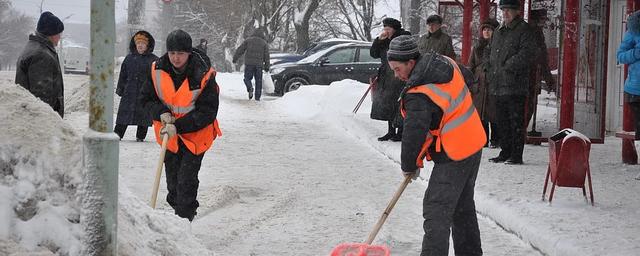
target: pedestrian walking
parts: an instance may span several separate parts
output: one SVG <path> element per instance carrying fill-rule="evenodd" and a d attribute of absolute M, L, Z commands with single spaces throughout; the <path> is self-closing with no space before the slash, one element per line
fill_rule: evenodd
<path fill-rule="evenodd" d="M 219 97 L 219 88 L 216 82 L 216 72 L 204 60 L 198 51 L 193 51 L 191 38 L 189 34 L 181 30 L 176 30 L 167 35 L 166 44 L 167 52 L 151 65 L 149 82 L 143 89 L 142 101 L 152 118 L 154 130 L 158 144 L 162 144 L 162 136 L 169 136 L 166 154 L 164 160 L 168 194 L 166 200 L 178 216 L 192 221 L 196 214 L 196 210 L 199 206 L 197 195 L 199 183 L 198 175 L 205 152 L 211 147 L 216 137 L 221 135 L 216 118 L 218 113 Z"/>
<path fill-rule="evenodd" d="M 62 117 L 64 117 L 64 90 L 63 79 L 58 55 L 55 49 L 59 42 L 64 29 L 64 25 L 60 19 L 50 12 L 46 11 L 41 14 L 38 21 L 35 34 L 31 34 L 27 43 L 16 64 L 17 69 L 16 72 L 15 83 L 25 88 L 35 96 L 47 104 Z"/>
<path fill-rule="evenodd" d="M 462 70 L 453 59 L 436 53 L 421 55 L 413 38 L 409 36 L 400 36 L 392 40 L 387 55 L 391 68 L 395 71 L 395 76 L 408 83 L 401 98 L 401 110 L 404 117 L 404 132 L 401 149 L 401 166 L 404 176 L 417 177 L 425 159 L 433 161 L 434 165 L 423 201 L 424 233 L 421 256 L 448 255 L 450 235 L 452 235 L 456 255 L 482 255 L 481 242 L 475 208 L 474 195 L 475 182 L 480 164 L 482 149 L 486 142 L 486 138 L 482 124 L 466 85 L 469 81 L 465 77 Z"/>
<path fill-rule="evenodd" d="M 388 130 L 386 134 L 378 138 L 379 142 L 388 140 L 397 141 L 402 141 L 402 118 L 399 112 L 399 105 L 398 98 L 402 89 L 406 83 L 394 77 L 393 71 L 389 66 L 387 59 L 387 53 L 391 40 L 401 35 L 411 35 L 411 33 L 403 29 L 400 21 L 392 18 L 385 18 L 383 21 L 383 32 L 374 40 L 370 49 L 370 54 L 372 58 L 381 58 L 381 64 L 378 70 L 377 83 L 371 90 L 372 100 L 372 106 L 370 115 L 371 119 L 387 121 L 388 125 Z"/>
<path fill-rule="evenodd" d="M 125 58 L 121 66 L 118 82 L 116 88 L 116 94 L 121 97 L 118 110 L 114 132 L 122 139 L 129 125 L 137 125 L 136 141 L 141 142 L 146 138 L 148 128 L 151 124 L 151 119 L 147 112 L 139 100 L 142 90 L 143 85 L 148 82 L 151 64 L 159 58 L 153 54 L 155 41 L 151 34 L 146 31 L 138 31 L 132 36 L 129 46 L 129 53 Z"/>
<path fill-rule="evenodd" d="M 262 29 L 256 29 L 251 36 L 244 41 L 237 49 L 233 57 L 233 63 L 237 62 L 240 56 L 244 55 L 244 80 L 247 90 L 249 99 L 253 98 L 255 92 L 255 100 L 260 101 L 262 89 L 262 71 L 264 70 L 268 71 L 270 67 L 269 47 Z M 283 88 L 276 88 L 276 94 L 283 95 L 284 91 Z M 255 78 L 255 91 L 251 82 Z"/>

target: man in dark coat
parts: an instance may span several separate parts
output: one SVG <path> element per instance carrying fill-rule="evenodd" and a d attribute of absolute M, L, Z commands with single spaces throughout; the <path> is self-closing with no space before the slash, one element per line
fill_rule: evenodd
<path fill-rule="evenodd" d="M 435 52 L 439 54 L 447 56 L 455 60 L 456 56 L 453 48 L 452 41 L 451 37 L 447 34 L 441 30 L 443 19 L 439 15 L 435 14 L 428 17 L 426 22 L 428 27 L 428 32 L 420 37 L 418 45 L 420 53 L 424 55 L 425 54 L 431 51 Z"/>
<path fill-rule="evenodd" d="M 155 45 L 155 41 L 151 34 L 146 31 L 138 31 L 131 39 L 129 47 L 129 52 L 122 64 L 116 90 L 116 94 L 121 97 L 114 132 L 122 139 L 126 131 L 128 125 L 137 125 L 136 141 L 140 142 L 144 141 L 148 128 L 151 124 L 151 120 L 147 112 L 138 100 L 143 84 L 149 82 L 144 79 L 147 79 L 150 71 L 151 63 L 159 58 L 152 53 Z"/>
<path fill-rule="evenodd" d="M 449 104 L 444 109 L 428 94 L 411 92 L 425 87 L 445 84 L 450 88 L 460 88 L 463 92 L 467 90 L 458 76 L 462 75 L 465 84 L 472 83 L 473 77 L 458 73 L 456 79 L 456 72 L 466 72 L 463 68 L 442 55 L 431 53 L 421 56 L 414 39 L 408 36 L 400 36 L 391 41 L 388 57 L 389 62 L 397 77 L 407 82 L 407 88 L 401 96 L 405 112 L 404 131 L 401 149 L 401 166 L 404 176 L 417 177 L 419 173 L 418 161 L 423 162 L 423 147 L 427 148 L 426 152 L 434 163 L 423 202 L 424 234 L 421 256 L 448 255 L 450 234 L 452 235 L 456 255 L 482 255 L 480 233 L 476 215 L 474 198 L 475 182 L 479 168 L 483 146 L 486 142 L 482 125 L 468 93 L 458 93 L 464 97 L 460 100 L 452 97 L 453 93 L 442 90 L 433 93 L 442 101 L 449 97 Z M 433 138 L 430 146 L 426 136 Z M 459 150 L 464 148 L 465 154 L 458 154 Z M 446 133 L 447 139 L 440 140 Z"/>
<path fill-rule="evenodd" d="M 195 47 L 203 53 L 207 55 L 208 55 L 208 51 L 207 46 L 208 48 L 208 43 L 206 39 L 201 37 L 199 45 Z"/>
<path fill-rule="evenodd" d="M 372 119 L 384 121 L 388 121 L 388 132 L 383 136 L 378 138 L 379 141 L 385 141 L 389 140 L 398 141 L 402 140 L 402 132 L 401 117 L 399 113 L 399 103 L 398 99 L 401 91 L 405 84 L 404 82 L 394 77 L 394 73 L 389 66 L 387 59 L 387 53 L 391 40 L 396 37 L 402 35 L 411 35 L 411 33 L 402 29 L 400 21 L 392 18 L 385 18 L 383 21 L 383 32 L 374 40 L 370 49 L 370 54 L 372 58 L 381 58 L 381 65 L 378 71 L 377 84 L 372 89 L 372 107 L 370 115 Z M 397 133 L 395 127 L 399 127 Z"/>
<path fill-rule="evenodd" d="M 491 85 L 490 94 L 496 97 L 496 103 L 499 132 L 501 139 L 500 145 L 502 150 L 498 156 L 490 159 L 493 163 L 504 162 L 508 164 L 523 164 L 523 153 L 525 138 L 524 128 L 525 105 L 527 96 L 529 92 L 529 74 L 537 48 L 532 27 L 520 17 L 520 0 L 500 0 L 499 6 L 502 11 L 504 20 L 502 25 L 493 33 L 490 52 L 487 77 Z"/>
<path fill-rule="evenodd" d="M 160 78 L 166 74 L 170 77 L 170 81 L 163 80 L 160 86 L 173 86 L 176 92 L 175 97 L 182 96 L 187 92 L 197 95 L 192 108 L 185 113 L 183 109 L 167 107 L 165 100 L 159 98 L 150 73 L 143 88 L 141 96 L 141 101 L 153 120 L 162 126 L 156 134 L 157 142 L 161 143 L 161 135 L 169 136 L 170 141 L 175 138 L 178 144 L 176 152 L 172 152 L 168 146 L 164 161 L 168 194 L 166 200 L 178 216 L 192 221 L 196 214 L 199 203 L 196 198 L 199 184 L 198 175 L 205 152 L 196 155 L 185 143 L 200 143 L 200 141 L 183 142 L 186 134 L 197 134 L 204 137 L 201 133 L 216 120 L 219 103 L 219 89 L 214 73 L 205 81 L 206 75 L 211 69 L 199 51 L 193 50 L 191 38 L 189 34 L 181 30 L 177 30 L 170 33 L 167 37 L 166 43 L 167 53 L 153 63 L 158 74 L 153 74 Z"/>
<path fill-rule="evenodd" d="M 50 12 L 43 12 L 40 17 L 37 24 L 36 33 L 29 36 L 29 40 L 19 58 L 16 65 L 17 69 L 15 79 L 15 83 L 20 85 L 29 91 L 35 96 L 51 106 L 62 118 L 64 115 L 64 90 L 62 74 L 58 57 L 55 48 L 58 45 L 64 26 L 60 19 Z"/>
<path fill-rule="evenodd" d="M 261 29 L 256 29 L 251 36 L 244 41 L 237 49 L 233 57 L 233 63 L 237 62 L 240 56 L 244 55 L 244 63 L 245 67 L 244 72 L 244 80 L 247 90 L 249 99 L 253 99 L 254 89 L 251 83 L 251 79 L 255 79 L 255 100 L 260 102 L 262 87 L 262 71 L 264 70 L 268 71 L 270 65 L 269 46 Z M 276 93 L 282 94 L 283 90 Z"/>

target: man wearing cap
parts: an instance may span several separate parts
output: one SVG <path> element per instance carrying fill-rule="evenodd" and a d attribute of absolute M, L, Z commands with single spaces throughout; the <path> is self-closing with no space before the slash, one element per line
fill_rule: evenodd
<path fill-rule="evenodd" d="M 150 76 L 142 92 L 141 101 L 151 116 L 157 142 L 162 145 L 163 136 L 168 136 L 167 150 L 164 161 L 168 194 L 166 199 L 177 215 L 192 221 L 195 216 L 199 204 L 196 199 L 199 182 L 198 175 L 204 154 L 212 145 L 215 138 L 221 135 L 216 119 L 219 102 L 219 89 L 215 77 L 216 73 L 208 64 L 198 51 L 192 51 L 192 41 L 189 34 L 181 30 L 175 30 L 168 35 L 166 41 L 167 53 L 151 64 Z"/>
<path fill-rule="evenodd" d="M 421 36 L 418 44 L 420 53 L 425 54 L 430 51 L 436 52 L 436 53 L 447 56 L 455 60 L 456 56 L 453 47 L 451 37 L 447 34 L 441 30 L 443 20 L 441 16 L 435 14 L 428 17 L 426 22 L 428 29 L 427 33 Z"/>
<path fill-rule="evenodd" d="M 525 138 L 524 128 L 525 124 L 525 107 L 527 96 L 529 92 L 529 76 L 534 57 L 537 53 L 537 48 L 533 30 L 529 24 L 523 20 L 520 14 L 520 0 L 500 0 L 499 4 L 504 18 L 502 25 L 494 31 L 490 45 L 489 60 L 487 67 L 487 78 L 490 84 L 490 95 L 496 98 L 496 114 L 499 130 L 501 151 L 499 155 L 490 159 L 491 162 L 515 165 L 523 164 L 523 153 Z"/>
<path fill-rule="evenodd" d="M 379 36 L 374 40 L 370 49 L 370 56 L 374 58 L 381 58 L 381 63 L 378 72 L 376 85 L 372 87 L 372 104 L 370 118 L 376 120 L 387 121 L 388 125 L 388 130 L 386 134 L 378 138 L 379 141 L 400 141 L 402 138 L 402 119 L 399 112 L 399 107 L 398 98 L 402 89 L 406 83 L 394 77 L 393 73 L 388 64 L 386 56 L 391 40 L 396 37 L 402 35 L 411 35 L 411 33 L 403 29 L 400 21 L 393 18 L 385 18 L 383 21 L 383 30 Z"/>
<path fill-rule="evenodd" d="M 459 65 L 451 58 L 435 53 L 420 54 L 413 38 L 409 36 L 399 36 L 391 41 L 387 55 L 388 61 L 396 76 L 407 84 L 401 96 L 401 110 L 404 117 L 404 132 L 401 148 L 401 166 L 404 176 L 416 178 L 425 158 L 434 162 L 423 202 L 424 234 L 421 256 L 447 255 L 449 248 L 449 238 L 452 233 L 455 255 L 482 255 L 480 236 L 475 209 L 474 194 L 475 181 L 480 164 L 482 149 L 486 142 L 485 132 L 466 85 L 474 77 L 463 74 L 469 71 Z"/>
<path fill-rule="evenodd" d="M 15 82 L 29 91 L 35 96 L 49 105 L 62 117 L 64 116 L 64 107 L 63 80 L 57 52 L 55 48 L 59 43 L 64 26 L 61 20 L 50 12 L 43 12 L 40 17 L 37 24 L 36 33 L 29 36 L 29 40 L 19 58 L 16 65 L 17 69 L 16 73 Z"/>

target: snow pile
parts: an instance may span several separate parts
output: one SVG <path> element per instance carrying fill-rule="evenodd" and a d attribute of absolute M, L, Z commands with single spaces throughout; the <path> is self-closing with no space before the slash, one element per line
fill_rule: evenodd
<path fill-rule="evenodd" d="M 80 82 L 79 86 L 75 86 L 72 90 L 70 95 L 65 95 L 65 112 L 87 112 L 89 103 L 89 85 L 90 87 L 89 81 L 85 81 L 81 83 Z"/>
<path fill-rule="evenodd" d="M 147 203 L 134 196 L 127 188 L 127 186 L 119 186 L 119 203 L 120 209 L 118 213 L 119 228 L 118 239 L 118 255 L 125 256 L 148 255 L 178 256 L 182 255 L 186 256 L 193 255 L 213 255 L 213 253 L 204 246 L 201 241 L 188 231 L 190 223 L 185 219 L 178 217 L 171 212 L 159 210 L 152 210 Z M 197 219 L 196 219 L 193 225 L 197 225 Z"/>
<path fill-rule="evenodd" d="M 368 87 L 368 85 L 352 80 L 342 80 L 331 84 L 330 86 L 314 85 L 306 86 L 302 87 L 298 90 L 286 93 L 281 100 L 275 102 L 276 106 L 280 107 L 288 114 L 301 118 L 309 119 L 316 117 L 320 114 L 333 115 L 337 114 L 344 115 L 350 114 Z M 371 107 L 370 94 L 365 100 L 360 108 L 359 112 L 368 111 Z"/>
<path fill-rule="evenodd" d="M 33 96 L 23 88 L 3 79 L 0 84 L 0 118 L 4 124 L 8 124 L 0 135 L 0 240 L 12 240 L 21 247 L 30 250 L 39 250 L 46 248 L 52 252 L 63 255 L 78 255 L 81 248 L 80 205 L 79 187 L 82 180 L 81 144 L 80 137 L 47 105 Z"/>

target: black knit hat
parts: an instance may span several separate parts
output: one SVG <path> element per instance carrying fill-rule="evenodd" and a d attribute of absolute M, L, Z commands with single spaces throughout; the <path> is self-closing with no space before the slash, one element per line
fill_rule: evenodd
<path fill-rule="evenodd" d="M 36 31 L 46 36 L 50 36 L 60 34 L 64 29 L 64 25 L 61 20 L 50 12 L 47 11 L 42 13 L 38 21 Z"/>
<path fill-rule="evenodd" d="M 499 3 L 499 8 L 502 9 L 512 9 L 519 10 L 520 8 L 520 0 L 500 0 Z"/>
<path fill-rule="evenodd" d="M 387 59 L 390 61 L 407 61 L 411 59 L 417 59 L 420 55 L 417 44 L 412 36 L 406 35 L 402 35 L 395 38 L 390 42 L 389 49 L 387 52 Z"/>
<path fill-rule="evenodd" d="M 442 24 L 443 20 L 442 17 L 436 14 L 429 16 L 426 21 L 427 24 L 435 23 Z"/>
<path fill-rule="evenodd" d="M 192 40 L 190 35 L 186 32 L 182 30 L 178 29 L 173 31 L 167 36 L 166 43 L 166 51 L 171 51 L 192 52 Z"/>
<path fill-rule="evenodd" d="M 481 23 L 480 27 L 480 31 L 481 31 L 485 28 L 489 28 L 493 30 L 495 30 L 499 25 L 499 24 L 496 19 L 490 18 Z"/>
<path fill-rule="evenodd" d="M 390 27 L 396 30 L 400 30 L 402 26 L 400 21 L 393 18 L 386 18 L 382 20 L 383 26 L 384 27 Z"/>

